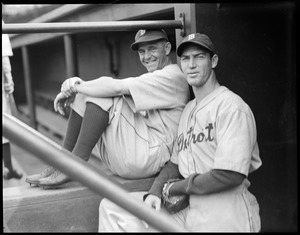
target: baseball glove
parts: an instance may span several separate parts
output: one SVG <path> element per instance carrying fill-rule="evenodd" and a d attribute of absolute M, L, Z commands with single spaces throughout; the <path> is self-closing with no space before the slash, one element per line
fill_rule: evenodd
<path fill-rule="evenodd" d="M 179 179 L 171 179 L 173 180 L 168 180 L 166 184 L 165 182 L 162 192 L 162 200 L 163 204 L 169 213 L 172 214 L 179 212 L 181 210 L 185 209 L 189 204 L 189 195 L 184 195 L 186 194 L 181 195 L 169 196 L 169 190 L 170 188 L 175 182 L 181 180 Z"/>

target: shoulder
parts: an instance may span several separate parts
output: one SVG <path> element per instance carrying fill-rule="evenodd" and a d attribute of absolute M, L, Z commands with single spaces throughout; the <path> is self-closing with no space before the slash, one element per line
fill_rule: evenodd
<path fill-rule="evenodd" d="M 183 73 L 177 64 L 170 64 L 159 70 L 154 71 L 153 74 L 169 74 L 181 76 L 184 76 Z"/>
<path fill-rule="evenodd" d="M 195 98 L 191 100 L 185 105 L 185 106 L 182 113 L 182 116 L 188 116 L 195 107 L 197 104 L 196 105 L 196 100 Z"/>
<path fill-rule="evenodd" d="M 222 113 L 232 112 L 236 111 L 240 111 L 246 113 L 251 113 L 251 110 L 249 106 L 239 95 L 227 88 L 223 86 L 223 90 L 219 95 L 216 100 L 218 104 L 218 107 Z"/>

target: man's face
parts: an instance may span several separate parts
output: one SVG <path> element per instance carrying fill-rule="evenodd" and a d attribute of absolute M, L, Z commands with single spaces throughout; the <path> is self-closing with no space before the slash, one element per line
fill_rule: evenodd
<path fill-rule="evenodd" d="M 140 42 L 138 51 L 140 59 L 141 62 L 148 72 L 153 72 L 156 70 L 162 69 L 166 64 L 167 62 L 167 56 L 170 52 L 168 42 L 162 41 L 155 41 L 153 42 L 149 42 L 141 43 Z"/>
<path fill-rule="evenodd" d="M 200 46 L 194 45 L 187 45 L 183 51 L 183 52 L 180 59 L 181 67 L 182 70 L 185 75 L 187 81 L 191 86 L 198 87 L 205 85 L 205 84 L 209 78 L 212 72 L 212 69 L 216 67 L 217 63 L 217 55 L 215 55 L 211 58 L 209 53 L 201 48 Z"/>

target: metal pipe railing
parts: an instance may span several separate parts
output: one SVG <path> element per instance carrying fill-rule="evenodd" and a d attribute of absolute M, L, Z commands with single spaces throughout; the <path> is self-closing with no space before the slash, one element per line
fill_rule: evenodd
<path fill-rule="evenodd" d="M 155 21 L 124 21 L 90 22 L 83 22 L 45 23 L 28 23 L 6 24 L 2 24 L 2 34 L 7 34 L 30 33 L 48 33 L 71 32 L 79 32 L 116 31 L 132 31 L 142 29 L 155 29 L 159 28 L 168 29 L 184 29 L 184 24 L 183 20 L 157 20 Z"/>
<path fill-rule="evenodd" d="M 147 206 L 142 202 L 138 201 L 133 197 L 122 187 L 111 180 L 104 172 L 100 172 L 95 169 L 90 167 L 88 163 L 80 159 L 71 153 L 66 151 L 62 151 L 60 146 L 51 140 L 47 138 L 35 130 L 9 114 L 3 113 L 3 135 L 11 141 L 32 154 L 66 174 L 73 179 L 76 180 L 86 186 L 93 191 L 102 196 L 107 198 L 148 223 L 152 226 L 164 232 L 186 232 L 187 230 L 172 221 L 168 215 L 156 212 L 155 210 Z"/>

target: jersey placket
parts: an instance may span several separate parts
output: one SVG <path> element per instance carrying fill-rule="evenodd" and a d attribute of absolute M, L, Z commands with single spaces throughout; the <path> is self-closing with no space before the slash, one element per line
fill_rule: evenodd
<path fill-rule="evenodd" d="M 196 173 L 196 166 L 193 155 L 193 151 L 191 141 L 193 133 L 194 135 L 194 131 L 196 120 L 196 114 L 195 112 L 197 108 L 197 103 L 193 108 L 188 118 L 187 130 L 190 130 L 191 128 L 191 133 L 189 134 L 189 138 L 187 134 L 188 142 L 187 155 L 188 167 L 188 171 L 190 175 L 194 173 Z M 193 125 L 190 125 L 191 124 Z"/>

